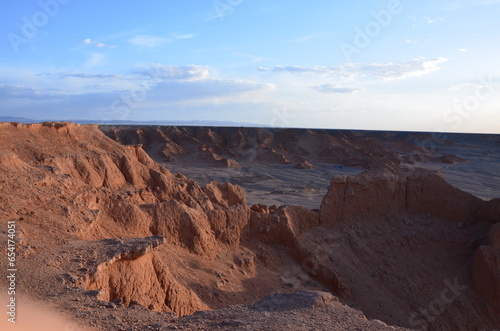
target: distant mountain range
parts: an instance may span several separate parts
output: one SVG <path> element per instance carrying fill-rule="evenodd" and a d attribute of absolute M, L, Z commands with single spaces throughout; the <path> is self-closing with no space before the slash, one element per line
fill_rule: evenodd
<path fill-rule="evenodd" d="M 155 125 L 178 126 L 218 126 L 241 127 L 239 126 L 248 127 L 268 127 L 265 125 L 243 122 L 219 121 L 202 120 L 180 121 L 170 121 L 164 120 L 144 121 L 122 120 L 55 120 L 51 119 L 43 120 L 35 120 L 22 117 L 0 116 L 0 122 L 15 122 L 27 124 L 54 121 L 63 121 L 72 122 L 80 124 L 89 124 L 112 125 Z"/>

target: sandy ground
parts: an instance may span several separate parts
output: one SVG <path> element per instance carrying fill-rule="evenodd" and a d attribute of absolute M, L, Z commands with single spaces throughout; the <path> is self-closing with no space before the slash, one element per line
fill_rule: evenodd
<path fill-rule="evenodd" d="M 419 162 L 414 165 L 416 166 L 440 171 L 451 184 L 484 200 L 488 200 L 496 198 L 500 195 L 500 146 L 499 137 L 490 135 L 483 137 L 480 135 L 460 135 L 456 134 L 449 137 L 449 142 L 439 144 L 434 148 L 429 151 L 436 155 L 455 155 L 464 160 L 466 162 L 455 164 L 448 164 L 441 162 Z"/>
<path fill-rule="evenodd" d="M 230 169 L 167 163 L 161 164 L 173 173 L 180 172 L 193 179 L 197 180 L 202 186 L 213 180 L 224 183 L 228 182 L 242 186 L 246 192 L 247 201 L 250 205 L 255 204 L 274 205 L 278 206 L 285 205 L 298 205 L 310 209 L 318 209 L 330 183 L 330 179 L 335 176 L 346 176 L 363 172 L 360 167 L 346 167 L 338 165 L 316 164 L 314 169 L 296 169 L 291 165 L 277 165 L 255 164 Z"/>
<path fill-rule="evenodd" d="M 181 173 L 199 182 L 202 186 L 213 180 L 220 182 L 229 182 L 244 187 L 248 204 L 280 205 L 299 205 L 309 209 L 318 209 L 330 183 L 330 178 L 337 176 L 347 176 L 360 173 L 364 170 L 359 167 L 347 167 L 325 164 L 317 164 L 315 169 L 296 169 L 291 165 L 271 165 L 255 164 L 229 169 L 196 165 L 189 165 L 164 162 L 162 165 L 173 173 Z M 418 162 L 412 166 L 440 171 L 451 184 L 484 200 L 489 200 L 500 196 L 500 153 L 485 155 L 482 150 L 473 150 L 465 151 L 456 148 L 442 151 L 444 153 L 455 153 L 467 161 L 461 164 L 451 165 L 440 162 Z"/>

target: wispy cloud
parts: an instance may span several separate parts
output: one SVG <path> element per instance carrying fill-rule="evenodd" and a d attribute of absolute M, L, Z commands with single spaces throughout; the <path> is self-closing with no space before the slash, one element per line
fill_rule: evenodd
<path fill-rule="evenodd" d="M 122 75 L 112 74 L 104 74 L 82 73 L 68 73 L 60 72 L 58 73 L 47 73 L 37 74 L 40 76 L 56 76 L 62 78 L 75 78 L 94 79 L 116 79 L 124 77 Z"/>
<path fill-rule="evenodd" d="M 191 39 L 196 37 L 196 35 L 194 34 L 174 34 L 172 35 L 174 39 Z"/>
<path fill-rule="evenodd" d="M 83 43 L 89 46 L 93 46 L 99 48 L 117 48 L 117 46 L 113 45 L 108 45 L 101 42 L 95 42 L 90 39 L 90 38 L 86 38 L 88 39 L 83 40 Z"/>
<path fill-rule="evenodd" d="M 136 46 L 151 48 L 160 47 L 170 42 L 177 40 L 181 40 L 192 39 L 196 37 L 196 34 L 181 34 L 173 33 L 168 37 L 155 36 L 143 34 L 137 35 L 129 39 L 128 42 Z"/>
<path fill-rule="evenodd" d="M 37 100 L 46 100 L 56 95 L 52 89 L 41 89 L 29 87 L 14 85 L 0 85 L 0 100 L 6 101 L 8 99 L 14 99 Z"/>
<path fill-rule="evenodd" d="M 456 10 L 462 10 L 474 7 L 483 6 L 487 6 L 491 5 L 500 4 L 500 0 L 456 0 L 446 6 L 446 9 L 453 11 Z"/>
<path fill-rule="evenodd" d="M 482 85 L 470 83 L 463 83 L 461 84 L 453 85 L 448 88 L 448 90 L 455 91 L 461 91 L 461 90 L 474 88 L 481 87 Z"/>
<path fill-rule="evenodd" d="M 287 73 L 312 75 L 331 76 L 347 79 L 352 79 L 369 76 L 385 80 L 392 80 L 425 75 L 435 71 L 440 70 L 439 64 L 449 60 L 446 58 L 441 57 L 432 59 L 421 58 L 398 62 L 381 64 L 381 63 L 366 64 L 354 63 L 350 63 L 339 66 L 313 66 L 309 67 L 299 66 L 285 66 L 277 65 L 271 68 L 260 67 L 256 70 L 263 72 Z"/>
<path fill-rule="evenodd" d="M 145 91 L 145 95 L 140 100 L 130 99 L 130 111 L 157 111 L 173 105 L 191 105 L 208 106 L 229 104 L 242 101 L 242 97 L 254 101 L 266 96 L 268 92 L 273 91 L 276 87 L 272 84 L 240 79 L 209 79 L 209 67 L 198 65 L 177 66 L 157 65 L 152 65 L 150 70 L 138 70 L 127 76 L 116 74 L 105 74 L 81 72 L 74 73 L 54 72 L 33 73 L 33 85 L 39 86 L 13 85 L 0 85 L 0 101 L 4 111 L 14 113 L 21 109 L 29 109 L 24 116 L 64 118 L 78 118 L 83 114 L 98 119 L 103 117 L 118 116 L 111 106 L 124 95 L 130 95 L 131 91 Z M 51 84 L 57 88 L 43 88 L 48 79 L 44 76 L 49 76 Z M 90 108 L 94 113 L 89 113 Z"/>
<path fill-rule="evenodd" d="M 147 47 L 152 48 L 161 46 L 165 44 L 169 41 L 167 38 L 158 37 L 149 35 L 138 35 L 128 40 L 128 41 L 134 45 L 142 47 Z"/>
<path fill-rule="evenodd" d="M 327 34 L 317 34 L 313 35 L 309 35 L 301 37 L 294 39 L 291 40 L 291 42 L 293 42 L 298 43 L 307 41 L 320 38 L 326 35 Z"/>
<path fill-rule="evenodd" d="M 137 74 L 163 80 L 203 80 L 208 78 L 210 73 L 208 66 L 196 65 L 184 65 L 180 66 L 155 64 L 143 69 L 133 71 L 134 74 Z"/>
<path fill-rule="evenodd" d="M 108 63 L 105 55 L 101 53 L 91 53 L 87 61 L 84 65 L 87 67 L 95 67 L 106 66 Z"/>
<path fill-rule="evenodd" d="M 139 34 L 142 31 L 139 29 L 133 29 L 135 30 L 125 31 L 104 36 L 100 36 L 96 38 L 77 39 L 75 40 L 78 44 L 77 46 L 71 49 L 71 51 L 80 50 L 83 48 L 93 46 L 98 47 L 92 44 L 99 44 L 100 47 L 117 48 L 117 46 L 110 43 L 119 40 Z M 102 44 L 106 46 L 102 46 Z"/>
<path fill-rule="evenodd" d="M 425 19 L 427 23 L 432 24 L 444 21 L 445 19 L 442 17 L 438 17 L 440 18 L 427 18 Z"/>
<path fill-rule="evenodd" d="M 154 89 L 150 91 L 150 95 L 151 101 L 160 101 L 166 103 L 175 103 L 179 102 L 190 103 L 197 103 L 204 100 L 221 99 L 230 99 L 235 96 L 250 93 L 262 91 L 271 91 L 275 89 L 274 84 L 266 84 L 243 80 L 234 79 L 230 80 L 224 80 L 208 79 L 200 81 L 166 81 L 159 84 Z"/>
<path fill-rule="evenodd" d="M 363 91 L 363 89 L 358 88 L 354 88 L 344 87 L 340 85 L 334 84 L 322 84 L 324 85 L 316 86 L 312 86 L 311 88 L 317 91 L 322 93 L 333 94 L 351 94 Z"/>
<path fill-rule="evenodd" d="M 418 26 L 425 24 L 434 24 L 445 21 L 445 18 L 443 17 L 433 18 L 429 17 L 421 18 L 414 16 L 408 16 L 407 19 L 412 22 L 411 26 L 412 28 L 416 28 Z"/>
<path fill-rule="evenodd" d="M 234 53 L 235 55 L 249 59 L 252 63 L 260 62 L 264 59 L 263 58 L 258 56 L 242 53 L 236 52 L 238 53 Z"/>

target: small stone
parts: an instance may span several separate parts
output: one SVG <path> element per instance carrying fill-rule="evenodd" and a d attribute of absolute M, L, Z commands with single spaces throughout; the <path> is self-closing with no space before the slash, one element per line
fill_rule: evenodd
<path fill-rule="evenodd" d="M 122 306 L 123 302 L 123 299 L 122 298 L 118 298 L 114 300 L 111 302 L 117 306 Z"/>

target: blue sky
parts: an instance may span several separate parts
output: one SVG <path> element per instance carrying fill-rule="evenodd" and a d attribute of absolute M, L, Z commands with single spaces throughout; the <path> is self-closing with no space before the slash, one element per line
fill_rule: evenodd
<path fill-rule="evenodd" d="M 500 0 L 415 0 L 355 1 L 239 0 L 127 1 L 25 0 L 21 2 L 5 1 L 0 5 L 1 56 L 0 61 L 0 116 L 21 116 L 39 120 L 47 119 L 68 120 L 211 120 L 245 122 L 283 127 L 475 132 L 500 133 L 500 55 L 499 30 Z"/>

